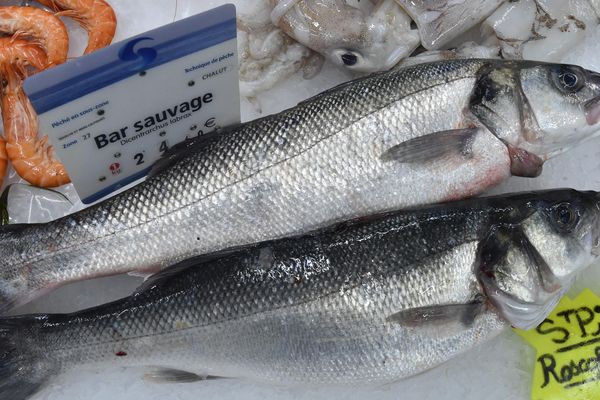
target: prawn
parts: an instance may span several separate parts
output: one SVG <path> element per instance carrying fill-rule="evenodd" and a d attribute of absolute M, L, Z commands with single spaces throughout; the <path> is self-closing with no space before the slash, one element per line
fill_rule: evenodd
<path fill-rule="evenodd" d="M 44 69 L 47 64 L 47 56 L 38 46 L 26 41 L 7 38 L 0 38 L 0 59 L 11 63 L 15 63 L 23 65 L 29 65 L 39 70 Z M 6 147 L 6 141 L 0 136 L 0 187 L 6 173 L 8 162 L 8 157 Z"/>
<path fill-rule="evenodd" d="M 117 21 L 114 11 L 110 5 L 104 0 L 36 0 L 41 4 L 57 12 L 57 15 L 64 16 L 71 18 L 78 22 L 88 33 L 88 45 L 83 54 L 88 54 L 110 44 L 115 34 Z"/>
<path fill-rule="evenodd" d="M 24 179 L 33 185 L 40 187 L 56 187 L 70 182 L 68 175 L 62 164 L 53 157 L 53 148 L 47 144 L 47 136 L 37 141 L 38 123 L 37 115 L 23 89 L 22 83 L 26 75 L 26 63 L 38 69 L 42 69 L 47 63 L 46 53 L 38 46 L 27 41 L 8 38 L 0 38 L 0 76 L 2 80 L 2 90 L 0 94 L 0 101 L 6 145 L 6 153 L 18 174 Z"/>
<path fill-rule="evenodd" d="M 8 157 L 6 151 L 6 141 L 2 138 L 0 136 L 0 187 L 2 184 L 7 171 Z"/>
<path fill-rule="evenodd" d="M 60 64 L 64 63 L 67 58 L 69 43 L 68 32 L 63 22 L 57 17 L 51 13 L 35 7 L 3 6 L 0 9 L 0 32 L 11 35 L 13 35 L 12 42 L 17 38 L 24 36 L 32 39 L 33 42 L 41 47 L 47 55 L 47 59 L 46 64 L 43 69 Z M 6 44 L 11 47 L 10 43 Z"/>

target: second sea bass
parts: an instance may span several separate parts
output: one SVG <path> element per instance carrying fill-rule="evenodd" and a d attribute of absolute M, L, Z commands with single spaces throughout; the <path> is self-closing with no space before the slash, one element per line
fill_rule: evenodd
<path fill-rule="evenodd" d="M 518 61 L 480 60 L 454 60 L 412 66 L 353 81 L 326 92 L 281 113 L 246 123 L 210 138 L 200 138 L 197 144 L 186 144 L 161 162 L 162 171 L 134 188 L 93 207 L 46 224 L 5 228 L 0 234 L 0 309 L 4 310 L 27 301 L 52 288 L 73 281 L 137 270 L 156 270 L 189 257 L 231 247 L 307 232 L 343 220 L 419 204 L 463 198 L 481 193 L 514 174 L 537 176 L 544 160 L 589 137 L 600 128 L 600 75 L 575 66 Z M 104 151 L 119 149 L 115 143 Z"/>
<path fill-rule="evenodd" d="M 497 335 L 508 324 L 525 329 L 535 327 L 549 314 L 577 273 L 595 260 L 600 250 L 600 200 L 597 193 L 558 190 L 475 199 L 409 210 L 340 225 L 307 236 L 257 244 L 229 252 L 188 260 L 151 278 L 135 294 L 115 302 L 70 314 L 0 318 L 0 399 L 23 400 L 52 381 L 55 376 L 73 369 L 109 370 L 126 366 L 151 367 L 150 379 L 165 381 L 192 381 L 208 375 L 296 385 L 367 384 L 391 382 L 427 370 Z"/>

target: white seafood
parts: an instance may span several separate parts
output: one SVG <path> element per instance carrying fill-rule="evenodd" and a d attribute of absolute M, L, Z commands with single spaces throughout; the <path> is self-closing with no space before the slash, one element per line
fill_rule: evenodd
<path fill-rule="evenodd" d="M 303 76 L 308 80 L 319 72 L 323 62 L 322 57 L 301 44 L 296 42 L 271 23 L 269 6 L 267 1 L 254 3 L 254 10 L 250 13 L 238 16 L 238 49 L 240 64 L 240 94 L 244 97 L 251 98 L 255 97 L 260 93 L 273 87 L 278 83 L 286 79 L 298 71 L 303 69 Z"/>
<path fill-rule="evenodd" d="M 414 20 L 418 27 L 423 47 L 430 50 L 443 48 L 448 43 L 479 23 L 488 16 L 501 4 L 504 0 L 422 0 L 418 1 L 412 0 L 396 0 Z"/>
<path fill-rule="evenodd" d="M 599 18 L 600 18 L 600 0 L 589 0 L 590 5 L 591 5 Z"/>
<path fill-rule="evenodd" d="M 600 25 L 593 30 L 587 32 L 586 38 L 574 47 L 563 57 L 562 62 L 567 63 L 581 65 L 588 69 L 600 71 Z"/>
<path fill-rule="evenodd" d="M 551 62 L 561 60 L 569 50 L 585 39 L 587 32 L 594 29 L 598 24 L 598 18 L 592 6 L 588 0 L 522 0 L 515 2 L 508 2 L 503 5 L 482 24 L 482 34 L 488 37 L 487 43 L 500 45 L 503 58 L 528 59 Z M 600 2 L 594 1 L 598 7 Z"/>
<path fill-rule="evenodd" d="M 337 65 L 343 66 L 353 71 L 370 72 L 387 70 L 412 53 L 419 45 L 419 35 L 410 18 L 394 0 L 383 0 L 362 2 L 341 0 L 271 0 L 272 10 L 271 17 L 272 21 L 295 40 L 318 52 Z"/>
<path fill-rule="evenodd" d="M 466 42 L 456 48 L 451 50 L 428 50 L 406 59 L 402 61 L 398 64 L 398 67 L 402 67 L 429 62 L 448 60 L 474 58 L 478 58 L 495 59 L 499 58 L 499 46 L 486 46 L 480 45 L 474 42 Z"/>

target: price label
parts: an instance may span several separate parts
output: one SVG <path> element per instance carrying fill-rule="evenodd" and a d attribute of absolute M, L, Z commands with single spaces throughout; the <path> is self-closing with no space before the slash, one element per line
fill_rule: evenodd
<path fill-rule="evenodd" d="M 600 398 L 600 297 L 586 288 L 575 300 L 565 296 L 549 316 L 536 328 L 526 332 L 517 330 L 517 333 L 530 343 L 537 351 L 534 370 L 531 396 L 531 400 L 587 400 Z"/>
<path fill-rule="evenodd" d="M 25 81 L 24 88 L 39 116 L 40 136 L 48 135 L 58 157 L 64 164 L 83 203 L 88 204 L 106 197 L 123 187 L 144 178 L 153 164 L 172 146 L 182 141 L 240 121 L 239 89 L 235 7 L 226 5 L 142 34 L 33 76 Z"/>

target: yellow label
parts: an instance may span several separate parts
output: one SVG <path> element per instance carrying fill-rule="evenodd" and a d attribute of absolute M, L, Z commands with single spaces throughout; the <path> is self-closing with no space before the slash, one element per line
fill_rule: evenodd
<path fill-rule="evenodd" d="M 565 296 L 551 314 L 536 328 L 529 331 L 514 330 L 531 344 L 537 351 L 532 388 L 532 400 L 583 400 L 600 399 L 600 298 L 591 291 L 586 289 L 578 297 L 573 300 Z"/>

